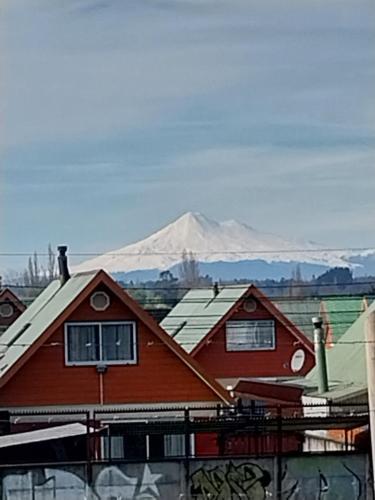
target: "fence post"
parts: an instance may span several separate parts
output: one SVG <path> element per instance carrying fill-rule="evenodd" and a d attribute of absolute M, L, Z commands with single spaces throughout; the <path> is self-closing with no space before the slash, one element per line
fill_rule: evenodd
<path fill-rule="evenodd" d="M 87 458 L 86 456 L 87 461 L 87 465 L 86 470 L 87 478 L 86 484 L 91 486 L 92 480 L 92 475 L 91 454 L 91 444 L 90 423 L 90 411 L 87 411 L 86 416 L 87 433 L 86 444 L 87 442 L 86 450 Z M 94 424 L 92 425 L 95 425 L 95 421 Z"/>
<path fill-rule="evenodd" d="M 277 500 L 282 500 L 282 449 L 283 445 L 282 424 L 282 408 L 279 404 L 277 407 L 277 453 L 276 457 L 277 463 L 276 486 L 276 496 Z"/>
<path fill-rule="evenodd" d="M 184 461 L 185 469 L 185 495 L 187 499 L 189 496 L 189 490 L 190 468 L 190 458 L 191 454 L 190 437 L 190 412 L 187 406 L 184 411 L 184 426 L 185 448 L 185 457 Z"/>

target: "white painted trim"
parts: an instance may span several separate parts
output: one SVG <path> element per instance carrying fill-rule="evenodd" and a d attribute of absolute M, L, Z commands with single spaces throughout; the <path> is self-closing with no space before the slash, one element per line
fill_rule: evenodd
<path fill-rule="evenodd" d="M 65 366 L 89 366 L 106 365 L 110 366 L 115 365 L 135 365 L 138 363 L 137 342 L 137 326 L 135 321 L 125 320 L 127 321 L 107 321 L 95 322 L 91 321 L 73 322 L 64 322 L 64 342 Z M 99 326 L 99 360 L 91 361 L 68 361 L 68 330 L 69 326 L 75 327 L 84 326 Z M 102 325 L 110 326 L 113 325 L 132 325 L 132 341 L 134 358 L 131 360 L 104 360 L 102 352 Z"/>
<path fill-rule="evenodd" d="M 100 290 L 96 291 L 90 296 L 90 305 L 93 310 L 100 312 L 105 311 L 110 305 L 110 299 L 109 295 L 105 292 Z M 94 302 L 95 298 L 98 295 L 104 295 L 107 300 L 107 302 L 105 306 L 103 307 L 99 307 L 95 306 Z"/>
<path fill-rule="evenodd" d="M 226 321 L 225 326 L 225 348 L 227 352 L 248 352 L 269 351 L 276 351 L 276 324 L 275 320 L 271 319 L 241 319 L 239 320 L 230 320 Z M 273 329 L 273 341 L 272 346 L 268 347 L 245 348 L 241 349 L 231 348 L 228 347 L 227 328 L 227 324 L 244 323 L 256 323 L 254 322 L 261 323 L 272 323 Z"/>

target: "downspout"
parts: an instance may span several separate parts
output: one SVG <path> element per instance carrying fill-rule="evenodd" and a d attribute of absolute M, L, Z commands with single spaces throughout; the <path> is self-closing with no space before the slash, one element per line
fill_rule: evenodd
<path fill-rule="evenodd" d="M 104 376 L 103 372 L 99 372 L 99 403 L 102 407 L 104 403 Z"/>
<path fill-rule="evenodd" d="M 98 374 L 99 390 L 99 403 L 102 407 L 104 405 L 104 401 L 105 397 L 104 392 L 104 376 L 107 370 L 107 365 L 102 363 L 100 363 L 96 366 L 96 370 Z"/>
<path fill-rule="evenodd" d="M 312 321 L 314 328 L 314 345 L 316 365 L 318 374 L 318 386 L 319 394 L 326 393 L 329 388 L 328 383 L 328 379 L 326 357 L 325 344 L 324 335 L 324 331 L 322 327 L 323 321 L 321 317 L 313 317 Z"/>

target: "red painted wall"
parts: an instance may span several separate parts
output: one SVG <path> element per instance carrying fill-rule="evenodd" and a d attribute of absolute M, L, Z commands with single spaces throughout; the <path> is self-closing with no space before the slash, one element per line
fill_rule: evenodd
<path fill-rule="evenodd" d="M 298 349 L 303 348 L 296 338 L 282 324 L 275 320 L 276 336 L 276 346 L 275 350 L 241 351 L 226 351 L 225 324 L 218 331 L 196 354 L 195 358 L 205 370 L 216 378 L 247 377 L 304 376 L 314 365 L 314 356 L 305 349 L 306 359 L 302 370 L 297 373 L 293 373 L 290 367 L 290 363 L 293 353 Z M 272 315 L 259 303 L 257 309 L 254 313 L 245 312 L 240 306 L 228 320 L 265 319 L 274 319 Z"/>
<path fill-rule="evenodd" d="M 138 365 L 109 366 L 107 371 L 103 376 L 103 404 L 177 402 L 188 401 L 217 401 L 218 397 L 167 347 L 141 323 L 137 321 Z M 64 365 L 64 327 L 59 328 L 0 391 L 0 399 L 2 406 L 70 405 L 77 404 L 100 404 L 100 376 L 97 372 L 95 366 L 73 367 Z M 111 305 L 105 312 L 94 311 L 87 300 L 70 316 L 69 321 L 137 320 L 133 315 L 110 291 L 102 287 L 97 289 L 106 291 L 111 296 Z"/>
<path fill-rule="evenodd" d="M 0 327 L 8 327 L 21 315 L 25 308 L 24 304 L 13 296 L 8 290 L 4 290 L 4 291 L 0 293 L 0 304 L 5 303 L 11 304 L 14 310 L 12 315 L 8 317 L 4 317 L 0 315 Z"/>

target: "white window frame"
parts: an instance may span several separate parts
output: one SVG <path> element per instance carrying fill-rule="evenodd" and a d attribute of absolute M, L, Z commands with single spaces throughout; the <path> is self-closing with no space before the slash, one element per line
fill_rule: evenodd
<path fill-rule="evenodd" d="M 65 366 L 78 366 L 117 365 L 134 365 L 138 363 L 136 322 L 132 321 L 104 321 L 100 322 L 67 322 L 64 326 L 64 340 L 65 362 Z M 68 361 L 68 328 L 71 326 L 75 327 L 84 326 L 99 326 L 99 359 L 94 361 Z M 132 325 L 132 341 L 134 358 L 131 360 L 107 360 L 103 359 L 102 325 L 106 326 L 127 325 Z"/>
<path fill-rule="evenodd" d="M 115 435 L 111 434 L 110 436 L 101 436 L 101 450 L 100 452 L 102 460 L 108 460 L 110 459 L 116 461 L 123 460 L 127 460 L 127 459 L 124 447 L 124 442 L 125 436 L 120 434 L 121 435 Z M 122 438 L 122 457 L 113 457 L 112 450 L 112 438 Z M 195 434 L 193 433 L 189 435 L 190 441 L 190 453 L 189 458 L 195 458 Z M 150 435 L 146 433 L 145 437 L 146 443 L 146 460 L 150 460 Z M 182 458 L 186 456 L 186 450 L 184 450 L 184 454 L 180 456 L 176 455 L 167 455 L 165 452 L 165 440 L 164 442 L 164 455 L 162 459 L 174 459 Z M 185 438 L 184 433 L 179 435 Z M 148 421 L 144 421 L 145 423 Z"/>
<path fill-rule="evenodd" d="M 237 320 L 227 321 L 225 327 L 226 327 L 225 338 L 226 343 L 225 347 L 227 352 L 243 352 L 266 351 L 272 351 L 276 349 L 276 325 L 274 320 L 268 319 L 253 319 L 249 320 Z M 256 323 L 261 323 L 266 322 L 272 324 L 273 330 L 273 340 L 272 345 L 268 346 L 256 347 L 251 347 L 247 344 L 243 343 L 242 347 L 237 348 L 235 347 L 231 347 L 235 342 L 228 342 L 228 326 L 234 326 L 237 324 L 239 327 L 241 323 Z"/>

